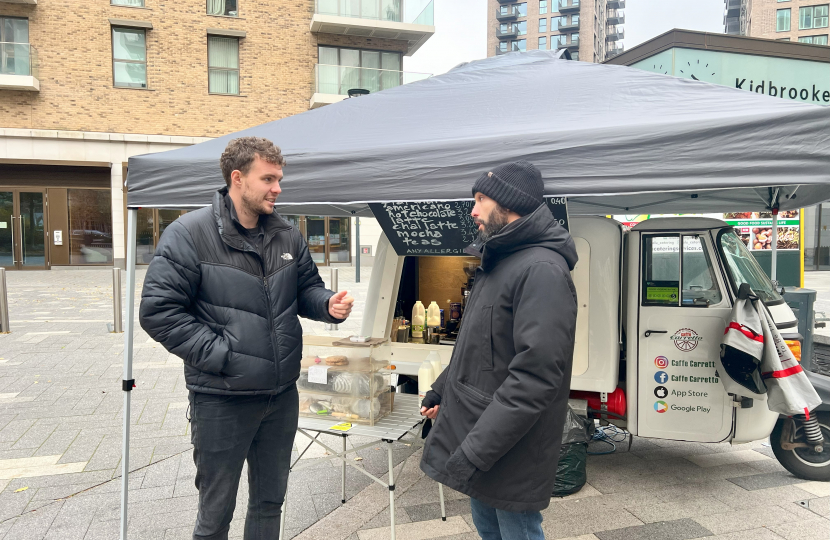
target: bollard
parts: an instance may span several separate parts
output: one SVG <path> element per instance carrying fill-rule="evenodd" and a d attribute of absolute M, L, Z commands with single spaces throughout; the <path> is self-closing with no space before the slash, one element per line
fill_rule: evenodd
<path fill-rule="evenodd" d="M 121 276 L 121 268 L 113 268 L 113 312 L 114 318 L 113 329 L 113 333 L 123 333 L 122 315 Z"/>
<path fill-rule="evenodd" d="M 339 270 L 336 268 L 331 268 L 331 274 L 330 289 L 334 291 L 335 293 L 338 292 L 339 285 L 338 284 Z M 339 326 L 338 324 L 326 324 L 326 330 L 333 331 L 337 330 Z"/>
<path fill-rule="evenodd" d="M 8 307 L 8 301 L 6 277 L 5 269 L 0 267 L 0 333 L 10 333 L 10 327 Z"/>

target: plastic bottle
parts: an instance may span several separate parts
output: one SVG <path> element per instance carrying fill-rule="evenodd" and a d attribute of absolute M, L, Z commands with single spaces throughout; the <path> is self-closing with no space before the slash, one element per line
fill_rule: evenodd
<path fill-rule="evenodd" d="M 429 306 L 427 312 L 427 318 L 426 325 L 433 328 L 440 327 L 440 308 L 436 302 L 432 301 Z"/>
<path fill-rule="evenodd" d="M 435 379 L 432 364 L 428 356 L 422 363 L 418 371 L 418 383 L 419 399 L 423 400 L 426 393 L 430 390 Z"/>
<path fill-rule="evenodd" d="M 434 379 L 437 379 L 441 373 L 443 369 L 441 364 L 441 360 L 440 355 L 437 351 L 432 351 L 428 354 L 427 359 L 431 364 L 433 369 Z"/>
<path fill-rule="evenodd" d="M 426 318 L 425 308 L 421 301 L 417 301 L 413 307 L 411 325 L 413 338 L 423 338 L 423 333 L 425 328 Z"/>

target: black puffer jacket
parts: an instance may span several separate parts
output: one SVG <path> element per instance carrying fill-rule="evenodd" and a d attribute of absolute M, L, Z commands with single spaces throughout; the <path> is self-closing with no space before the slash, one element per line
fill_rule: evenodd
<path fill-rule="evenodd" d="M 227 188 L 223 188 L 215 196 L 212 206 L 189 213 L 179 218 L 164 231 L 145 278 L 139 315 L 142 328 L 169 351 L 183 359 L 187 389 L 214 394 L 276 394 L 293 385 L 299 375 L 302 350 L 302 328 L 297 315 L 316 320 L 339 323 L 328 314 L 328 300 L 334 293 L 326 289 L 300 233 L 275 213 L 260 220 L 264 231 L 263 254 L 259 253 L 240 233 L 225 202 Z"/>
<path fill-rule="evenodd" d="M 420 468 L 430 477 L 495 508 L 515 512 L 540 510 L 548 507 L 556 472 L 570 383 L 577 310 L 575 290 L 569 272 L 577 262 L 576 247 L 568 232 L 554 220 L 546 204 L 531 214 L 513 222 L 486 243 L 460 333 L 449 367 L 440 376 L 427 396 L 441 402 L 438 418 L 426 441 Z"/>

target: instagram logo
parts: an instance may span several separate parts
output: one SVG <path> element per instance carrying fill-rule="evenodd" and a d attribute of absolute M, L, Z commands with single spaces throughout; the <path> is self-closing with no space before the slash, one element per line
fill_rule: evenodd
<path fill-rule="evenodd" d="M 669 364 L 669 360 L 666 357 L 662 356 L 658 356 L 655 360 L 655 364 L 658 369 L 663 369 L 667 368 Z"/>

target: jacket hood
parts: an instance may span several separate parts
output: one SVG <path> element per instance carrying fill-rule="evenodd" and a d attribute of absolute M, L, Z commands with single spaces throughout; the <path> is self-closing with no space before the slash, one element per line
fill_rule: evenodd
<path fill-rule="evenodd" d="M 572 272 L 578 260 L 575 244 L 569 232 L 556 221 L 548 208 L 547 204 L 542 204 L 533 212 L 509 224 L 505 228 L 482 245 L 475 243 L 468 248 L 468 253 L 475 253 L 482 258 L 482 266 L 486 269 L 492 266 L 503 258 L 514 252 L 532 247 L 542 247 L 556 252 L 563 257 Z"/>

